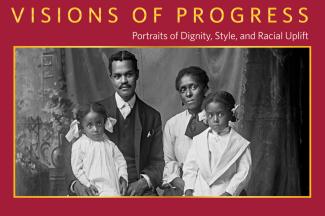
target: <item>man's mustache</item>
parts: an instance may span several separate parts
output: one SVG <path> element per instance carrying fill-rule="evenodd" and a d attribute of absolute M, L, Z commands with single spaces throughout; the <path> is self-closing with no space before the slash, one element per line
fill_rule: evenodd
<path fill-rule="evenodd" d="M 120 89 L 125 88 L 131 88 L 131 86 L 129 85 L 122 85 L 118 88 Z"/>

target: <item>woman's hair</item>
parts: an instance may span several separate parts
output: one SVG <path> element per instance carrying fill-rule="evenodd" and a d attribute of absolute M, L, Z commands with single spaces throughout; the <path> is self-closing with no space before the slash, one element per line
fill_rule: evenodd
<path fill-rule="evenodd" d="M 207 105 L 213 102 L 219 102 L 225 105 L 226 109 L 230 111 L 232 114 L 231 121 L 234 122 L 236 121 L 236 118 L 232 110 L 235 106 L 235 100 L 233 96 L 228 92 L 224 91 L 217 91 L 211 93 L 206 96 L 202 104 L 202 108 L 205 109 L 206 109 Z"/>
<path fill-rule="evenodd" d="M 92 103 L 88 104 L 80 105 L 76 114 L 76 119 L 81 123 L 83 119 L 86 115 L 92 111 L 93 112 L 95 112 L 101 115 L 104 119 L 104 122 L 107 118 L 107 114 L 105 108 L 102 104 L 96 103 Z"/>
<path fill-rule="evenodd" d="M 207 75 L 206 71 L 205 71 L 199 67 L 195 66 L 190 66 L 179 71 L 179 72 L 176 78 L 175 85 L 177 91 L 179 91 L 181 78 L 182 79 L 185 76 L 190 76 L 194 78 L 198 84 L 202 86 L 204 88 L 208 88 L 209 77 Z"/>

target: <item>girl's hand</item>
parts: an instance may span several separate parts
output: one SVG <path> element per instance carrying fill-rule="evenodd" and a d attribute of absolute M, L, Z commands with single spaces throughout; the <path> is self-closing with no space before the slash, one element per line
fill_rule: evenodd
<path fill-rule="evenodd" d="M 98 188 L 97 190 L 96 186 L 92 185 L 91 184 L 89 188 L 88 186 L 88 191 L 94 196 L 98 196 L 99 195 Z"/>
<path fill-rule="evenodd" d="M 185 196 L 193 196 L 193 192 L 195 192 L 191 189 L 189 189 L 185 191 Z"/>
<path fill-rule="evenodd" d="M 119 182 L 120 189 L 120 193 L 123 197 L 124 196 L 126 195 L 127 187 L 127 181 L 122 177 L 120 177 Z"/>
<path fill-rule="evenodd" d="M 88 190 L 90 189 L 79 182 L 81 181 L 77 180 L 76 179 L 75 185 L 74 183 L 73 189 L 76 195 L 79 196 L 91 196 L 94 194 L 90 194 L 92 193 Z"/>

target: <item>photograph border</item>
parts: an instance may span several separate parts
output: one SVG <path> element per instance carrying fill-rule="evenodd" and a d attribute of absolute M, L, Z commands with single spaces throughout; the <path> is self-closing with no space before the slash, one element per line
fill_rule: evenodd
<path fill-rule="evenodd" d="M 242 199 L 269 198 L 299 198 L 297 199 L 306 198 L 313 198 L 312 195 L 312 101 L 313 103 L 312 96 L 312 46 L 244 46 L 119 46 L 111 46 L 107 45 L 103 46 L 52 46 L 54 45 L 46 46 L 40 46 L 34 45 L 36 46 L 12 45 L 13 57 L 12 61 L 13 63 L 13 131 L 13 170 L 12 168 L 13 174 L 13 191 L 12 198 L 33 198 L 31 199 L 40 198 L 44 199 L 50 198 L 59 199 L 64 198 L 73 199 L 77 198 L 88 199 L 100 199 L 104 198 L 119 199 L 153 198 L 158 199 L 174 198 L 187 199 L 203 199 L 201 198 L 209 199 L 213 198 L 230 199 L 238 198 Z M 16 93 L 16 49 L 21 48 L 185 48 L 230 48 L 234 49 L 239 48 L 288 48 L 292 49 L 299 48 L 309 48 L 309 123 L 309 190 L 309 195 L 307 196 L 304 195 L 300 196 L 230 196 L 226 197 L 216 196 L 200 196 L 196 197 L 168 196 L 127 196 L 123 197 L 119 196 L 100 197 L 96 196 L 25 196 L 16 196 L 16 164 L 15 166 L 16 159 Z"/>

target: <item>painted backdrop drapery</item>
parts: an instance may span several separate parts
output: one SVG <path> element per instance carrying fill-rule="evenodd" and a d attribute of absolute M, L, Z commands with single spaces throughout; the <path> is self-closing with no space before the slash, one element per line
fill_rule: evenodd
<path fill-rule="evenodd" d="M 205 48 L 133 48 L 128 50 L 135 54 L 138 60 L 140 75 L 137 85 L 137 93 L 141 98 L 160 112 L 164 123 L 171 117 L 182 110 L 180 99 L 175 89 L 175 79 L 178 72 L 182 68 L 194 65 L 199 66 L 206 70 L 210 78 L 210 90 L 219 89 L 226 90 L 233 94 L 237 102 L 241 106 L 239 114 L 240 120 L 237 126 L 239 132 L 251 142 L 253 161 L 253 174 L 248 190 L 248 195 L 301 195 L 301 176 L 299 172 L 301 168 L 302 158 L 306 158 L 305 154 L 298 158 L 300 145 L 309 145 L 301 142 L 302 133 L 298 133 L 302 128 L 299 115 L 302 111 L 301 107 L 292 109 L 301 98 L 304 90 L 300 82 L 301 74 L 309 72 L 300 68 L 307 68 L 300 64 L 294 68 L 300 73 L 297 77 L 294 73 L 289 74 L 282 61 L 286 61 L 283 53 L 270 49 Z M 108 77 L 108 57 L 113 53 L 122 49 L 112 48 L 74 48 L 65 50 L 66 55 L 66 77 L 69 96 L 76 103 L 84 103 L 103 99 L 114 93 Z M 292 85 L 297 87 L 302 91 L 296 94 L 292 94 Z M 294 55 L 301 55 L 294 51 Z"/>
<path fill-rule="evenodd" d="M 153 49 L 146 48 L 142 49 L 135 48 L 133 49 L 126 49 L 135 54 L 138 60 L 138 65 L 140 73 L 136 91 L 139 96 L 155 108 L 161 112 L 163 123 L 171 117 L 182 110 L 181 102 L 175 88 L 175 81 L 178 71 L 185 67 L 194 65 L 199 66 L 206 70 L 209 74 L 211 81 L 209 85 L 211 89 L 223 89 L 232 93 L 236 99 L 236 102 L 240 100 L 242 70 L 244 70 L 246 58 L 246 51 L 243 49 L 180 49 L 171 48 Z M 115 52 L 122 49 L 109 49 L 105 48 L 87 49 L 81 49 L 66 49 L 66 72 L 68 89 L 70 97 L 76 103 L 84 103 L 101 100 L 113 94 L 114 92 L 108 77 L 108 57 Z"/>

